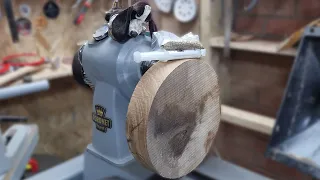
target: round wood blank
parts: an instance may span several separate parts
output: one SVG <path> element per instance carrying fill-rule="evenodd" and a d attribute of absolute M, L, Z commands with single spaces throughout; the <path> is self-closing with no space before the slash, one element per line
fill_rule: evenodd
<path fill-rule="evenodd" d="M 137 85 L 133 94 L 128 108 L 127 119 L 127 138 L 130 150 L 137 160 L 150 169 L 162 176 L 170 179 L 182 177 L 196 168 L 202 161 L 208 152 L 217 132 L 220 121 L 220 108 L 219 89 L 217 76 L 213 69 L 205 62 L 202 60 L 189 59 L 191 60 L 182 60 L 163 63 L 159 62 L 152 66 L 143 76 Z"/>

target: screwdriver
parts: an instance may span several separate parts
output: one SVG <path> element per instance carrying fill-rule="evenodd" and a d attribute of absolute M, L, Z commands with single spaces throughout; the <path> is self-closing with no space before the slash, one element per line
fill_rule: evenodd
<path fill-rule="evenodd" d="M 94 0 L 88 0 L 84 2 L 84 4 L 81 9 L 74 22 L 76 25 L 79 25 L 84 19 L 86 13 L 91 6 L 93 1 Z"/>

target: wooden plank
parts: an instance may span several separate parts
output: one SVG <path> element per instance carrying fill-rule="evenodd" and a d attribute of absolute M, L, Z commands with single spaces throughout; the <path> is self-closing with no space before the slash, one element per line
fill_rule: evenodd
<path fill-rule="evenodd" d="M 238 109 L 224 105 L 222 105 L 221 108 L 221 120 L 237 126 L 243 127 L 251 130 L 259 132 L 264 134 L 271 135 L 275 123 L 275 119 L 265 116 L 246 111 Z"/>
<path fill-rule="evenodd" d="M 69 65 L 62 64 L 58 69 L 53 69 L 49 68 L 43 69 L 43 70 L 36 73 L 31 76 L 32 81 L 37 81 L 47 79 L 47 80 L 51 80 L 65 77 L 70 76 L 72 76 L 72 67 Z"/>
<path fill-rule="evenodd" d="M 305 26 L 291 34 L 291 35 L 280 43 L 277 49 L 280 51 L 281 50 L 287 49 L 291 48 L 300 41 L 304 33 L 306 27 L 311 26 L 319 26 L 318 24 L 320 21 L 320 19 L 315 19 L 317 20 L 314 20 Z"/>
<path fill-rule="evenodd" d="M 291 48 L 291 49 L 280 51 L 278 51 L 278 49 L 279 43 L 277 42 L 268 41 L 258 40 L 249 40 L 251 41 L 231 42 L 230 47 L 232 49 L 248 51 L 265 53 L 268 54 L 272 54 L 288 56 L 295 56 L 296 54 L 296 50 Z M 211 47 L 219 48 L 223 48 L 224 46 L 224 41 L 223 37 L 219 37 L 212 37 L 210 41 Z"/>
<path fill-rule="evenodd" d="M 211 62 L 212 52 L 211 53 L 210 43 L 207 38 L 210 37 L 212 37 L 211 28 L 211 16 L 212 18 L 211 11 L 211 0 L 202 0 L 200 3 L 200 38 L 204 48 L 207 50 L 206 53 L 206 55 L 203 59 L 213 65 L 215 69 L 217 68 L 217 64 L 213 62 Z"/>
<path fill-rule="evenodd" d="M 223 19 L 224 25 L 223 23 L 224 29 L 224 43 L 225 45 L 223 51 L 223 55 L 224 59 L 230 59 L 231 50 L 230 46 L 231 40 L 232 31 L 232 27 L 234 12 L 233 8 L 234 4 L 233 5 L 233 0 L 224 0 L 223 3 Z"/>

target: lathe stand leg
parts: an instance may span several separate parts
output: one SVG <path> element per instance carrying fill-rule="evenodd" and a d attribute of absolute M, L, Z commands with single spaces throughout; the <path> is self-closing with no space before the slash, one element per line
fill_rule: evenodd
<path fill-rule="evenodd" d="M 153 174 L 152 172 L 141 166 L 138 162 L 134 161 L 134 160 L 123 166 L 117 166 L 114 164 L 110 162 L 105 158 L 99 154 L 94 152 L 90 151 L 90 145 L 89 145 L 85 153 L 84 176 L 84 180 L 101 179 L 105 179 L 113 177 L 113 178 L 118 177 L 116 178 L 135 180 L 139 180 L 146 179 L 152 176 Z"/>

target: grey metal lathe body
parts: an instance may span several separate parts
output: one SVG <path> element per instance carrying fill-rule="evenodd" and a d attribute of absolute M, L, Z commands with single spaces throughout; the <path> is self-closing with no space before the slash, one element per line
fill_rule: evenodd
<path fill-rule="evenodd" d="M 84 79 L 90 83 L 94 90 L 92 110 L 93 111 L 92 118 L 93 119 L 92 126 L 93 131 L 92 138 L 92 144 L 88 145 L 85 155 L 85 162 L 95 159 L 97 156 L 104 160 L 116 165 L 122 166 L 134 159 L 129 150 L 125 134 L 127 108 L 132 94 L 141 76 L 141 64 L 133 61 L 133 52 L 146 52 L 151 51 L 151 38 L 147 36 L 142 35 L 131 39 L 127 42 L 123 44 L 119 43 L 108 37 L 102 40 L 98 41 L 89 42 L 84 45 L 79 52 L 79 59 L 82 65 L 85 76 Z M 84 176 L 99 178 L 106 176 L 102 174 L 97 174 L 93 168 L 85 167 L 85 169 L 92 169 L 92 172 L 84 172 Z M 92 163 L 86 163 L 85 166 L 90 165 Z"/>

